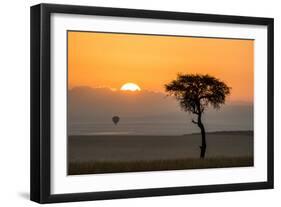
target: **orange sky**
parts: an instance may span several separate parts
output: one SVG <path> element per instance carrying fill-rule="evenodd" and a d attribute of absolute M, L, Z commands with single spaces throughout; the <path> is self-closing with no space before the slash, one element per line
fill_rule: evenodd
<path fill-rule="evenodd" d="M 132 82 L 137 84 L 143 89 L 164 92 L 164 84 L 176 78 L 177 73 L 193 73 L 208 74 L 217 77 L 233 88 L 229 100 L 253 102 L 253 86 L 254 40 L 243 40 L 225 39 L 161 36 L 122 34 L 99 33 L 87 32 L 68 32 L 68 83 L 70 88 L 77 86 L 106 87 L 119 89 L 125 82 Z"/>

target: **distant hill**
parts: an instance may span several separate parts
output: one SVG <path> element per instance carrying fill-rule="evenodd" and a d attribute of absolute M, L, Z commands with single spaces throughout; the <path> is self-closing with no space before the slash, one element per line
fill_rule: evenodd
<path fill-rule="evenodd" d="M 241 134 L 245 135 L 249 135 L 253 136 L 253 134 L 254 134 L 252 130 L 248 131 L 250 130 L 244 130 L 246 131 L 241 130 L 243 131 L 211 131 L 207 132 L 208 135 L 212 135 L 210 134 L 215 135 L 241 135 Z M 201 135 L 201 133 L 197 132 L 199 133 L 195 133 L 185 134 L 182 136 L 191 135 Z"/>
<path fill-rule="evenodd" d="M 180 109 L 176 101 L 171 97 L 169 97 L 162 93 L 158 93 L 144 90 L 138 92 L 120 91 L 114 91 L 108 88 L 99 88 L 81 87 L 77 87 L 70 90 L 68 94 L 68 110 L 70 118 L 79 119 L 91 119 L 94 117 L 103 119 L 102 118 L 107 115 L 111 116 L 115 115 L 126 116 L 137 116 L 156 115 L 160 115 L 164 113 L 180 113 Z"/>
<path fill-rule="evenodd" d="M 107 88 L 76 87 L 68 91 L 68 120 L 70 124 L 76 122 L 94 122 L 111 121 L 112 116 L 117 115 L 121 117 L 122 122 L 124 121 L 136 123 L 139 121 L 145 124 L 149 119 L 150 123 L 159 123 L 160 119 L 162 123 L 166 120 L 172 123 L 180 123 L 192 125 L 190 120 L 192 119 L 193 115 L 182 111 L 174 97 L 170 97 L 163 93 L 144 90 L 137 92 L 133 92 L 115 91 Z M 248 103 L 226 103 L 219 111 L 212 109 L 208 109 L 202 118 L 206 120 L 206 127 L 211 126 L 218 126 L 225 127 L 226 130 L 236 129 L 245 130 L 253 130 L 253 105 Z M 212 129 L 216 129 L 216 127 L 211 127 Z"/>

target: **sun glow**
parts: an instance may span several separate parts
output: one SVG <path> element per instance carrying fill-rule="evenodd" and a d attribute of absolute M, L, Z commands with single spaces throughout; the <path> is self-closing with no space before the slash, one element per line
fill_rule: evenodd
<path fill-rule="evenodd" d="M 137 84 L 133 83 L 125 83 L 127 84 L 123 84 L 121 88 L 120 89 L 120 90 L 125 91 L 140 91 L 141 89 Z"/>

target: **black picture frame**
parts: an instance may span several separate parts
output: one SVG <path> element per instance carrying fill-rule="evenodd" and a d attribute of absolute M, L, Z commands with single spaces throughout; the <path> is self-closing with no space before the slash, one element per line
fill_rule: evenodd
<path fill-rule="evenodd" d="M 273 188 L 274 174 L 274 149 L 273 145 L 274 123 L 274 97 L 273 59 L 274 45 L 274 20 L 270 18 L 250 17 L 207 14 L 202 14 L 175 12 L 113 8 L 82 6 L 47 4 L 40 4 L 31 7 L 31 60 L 30 58 L 31 66 L 31 148 L 30 155 L 31 159 L 30 180 L 30 200 L 40 203 L 47 203 L 96 200 L 156 196 L 218 192 L 263 189 L 269 189 Z M 267 69 L 268 81 L 266 86 L 268 95 L 267 100 L 267 125 L 268 129 L 267 136 L 267 181 L 263 182 L 256 182 L 227 184 L 161 188 L 145 189 L 79 193 L 65 194 L 50 194 L 51 182 L 50 172 L 51 168 L 50 153 L 51 146 L 50 139 L 50 127 L 51 123 L 50 110 L 50 102 L 51 98 L 50 83 L 51 78 L 50 69 L 50 33 L 51 29 L 50 24 L 50 15 L 53 13 L 59 13 L 124 17 L 187 21 L 202 22 L 211 22 L 241 24 L 254 25 L 262 25 L 267 26 L 267 42 L 268 40 L 267 55 L 268 62 Z"/>

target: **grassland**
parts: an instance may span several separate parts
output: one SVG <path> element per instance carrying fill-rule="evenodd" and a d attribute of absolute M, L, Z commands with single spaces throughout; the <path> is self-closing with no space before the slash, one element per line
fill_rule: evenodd
<path fill-rule="evenodd" d="M 240 167 L 253 166 L 253 157 L 236 157 L 232 158 L 220 157 L 215 158 L 197 159 L 193 158 L 170 160 L 163 160 L 141 161 L 103 161 L 81 162 L 70 162 L 69 165 L 68 174 L 71 175 L 87 174 L 104 173 L 130 172 L 152 171 L 168 170 L 191 169 L 217 168 L 236 167 Z"/>
<path fill-rule="evenodd" d="M 104 136 L 92 135 L 84 136 L 86 135 L 68 136 L 68 174 L 71 175 L 83 174 L 104 173 L 132 172 L 141 171 L 177 170 L 184 169 L 220 168 L 231 167 L 238 167 L 253 166 L 254 144 L 253 131 L 236 131 L 234 132 L 217 132 L 207 133 L 207 145 L 206 158 L 203 160 L 199 159 L 200 152 L 201 138 L 201 134 L 193 134 L 178 136 L 157 136 L 135 135 L 108 135 Z"/>

